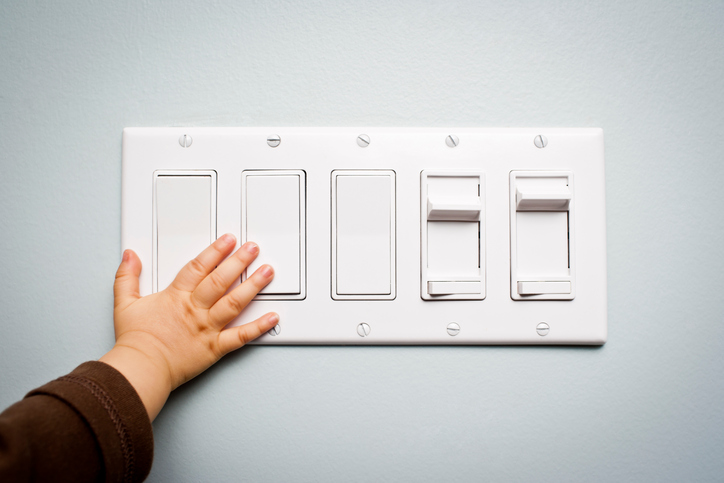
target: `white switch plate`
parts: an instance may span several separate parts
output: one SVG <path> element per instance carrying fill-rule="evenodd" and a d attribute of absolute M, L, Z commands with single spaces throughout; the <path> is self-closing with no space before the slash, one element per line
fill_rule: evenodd
<path fill-rule="evenodd" d="M 140 282 L 141 295 L 151 294 L 154 259 L 154 171 L 184 172 L 193 170 L 216 173 L 216 234 L 232 233 L 241 239 L 242 170 L 304 171 L 306 184 L 306 230 L 304 298 L 296 300 L 254 300 L 232 325 L 243 324 L 271 310 L 281 314 L 279 335 L 264 334 L 255 344 L 395 345 L 604 344 L 607 334 L 605 200 L 603 131 L 595 128 L 550 129 L 484 128 L 125 128 L 123 135 L 122 213 L 122 249 L 133 248 L 144 264 Z M 575 177 L 575 292 L 574 300 L 513 300 L 511 291 L 518 288 L 511 280 L 510 171 L 567 171 Z M 484 300 L 422 300 L 421 291 L 426 287 L 421 282 L 421 171 L 475 171 L 484 174 L 483 227 Z M 387 300 L 334 299 L 332 295 L 332 173 L 340 170 L 393 172 L 395 229 L 392 278 L 394 298 Z M 537 148 L 533 141 L 538 134 L 549 140 L 544 148 Z M 362 133 L 370 137 L 369 145 L 361 148 L 356 139 Z M 280 135 L 279 147 L 269 147 L 268 135 Z M 453 148 L 446 144 L 447 135 L 457 136 L 460 142 Z M 551 328 L 541 336 L 535 328 L 543 322 Z M 193 142 L 184 148 L 178 139 L 187 134 Z M 370 331 L 364 338 L 357 326 L 367 323 Z M 264 263 L 264 246 L 260 246 L 260 263 Z M 458 324 L 459 331 L 447 329 L 450 324 Z"/>

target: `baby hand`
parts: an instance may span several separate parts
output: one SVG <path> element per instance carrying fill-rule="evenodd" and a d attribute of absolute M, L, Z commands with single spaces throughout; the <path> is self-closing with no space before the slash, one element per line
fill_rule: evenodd
<path fill-rule="evenodd" d="M 278 314 L 270 313 L 242 326 L 224 329 L 272 279 L 274 270 L 268 265 L 263 265 L 227 295 L 227 290 L 256 257 L 259 251 L 258 246 L 249 241 L 225 260 L 236 244 L 234 236 L 229 234 L 221 237 L 183 268 L 169 287 L 160 292 L 143 297 L 139 293 L 140 258 L 132 251 L 126 250 L 116 276 L 114 317 L 116 341 L 114 348 L 100 359 L 120 371 L 135 388 L 145 405 L 151 419 L 155 418 L 172 390 L 199 374 L 215 363 L 224 355 L 243 346 L 273 328 L 279 321 Z"/>

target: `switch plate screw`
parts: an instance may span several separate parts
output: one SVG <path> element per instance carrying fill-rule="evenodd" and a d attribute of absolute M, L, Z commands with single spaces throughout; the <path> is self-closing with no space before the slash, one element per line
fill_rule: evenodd
<path fill-rule="evenodd" d="M 279 135 L 269 135 L 267 138 L 267 143 L 270 147 L 274 148 L 279 146 L 281 142 L 281 139 Z"/>
<path fill-rule="evenodd" d="M 534 143 L 536 147 L 541 148 L 542 148 L 546 147 L 548 143 L 548 139 L 545 136 L 541 135 L 537 135 L 534 139 Z"/>
<path fill-rule="evenodd" d="M 537 333 L 541 336 L 546 336 L 549 332 L 550 328 L 548 324 L 546 323 L 539 323 L 536 328 Z"/>
<path fill-rule="evenodd" d="M 367 134 L 362 134 L 357 137 L 357 142 L 358 146 L 365 148 L 366 147 L 370 144 L 370 138 Z"/>
<path fill-rule="evenodd" d="M 371 330 L 370 326 L 366 323 L 360 323 L 357 327 L 357 332 L 360 337 L 365 337 L 369 335 L 371 331 Z"/>
<path fill-rule="evenodd" d="M 459 143 L 459 138 L 455 135 L 450 135 L 446 137 L 445 141 L 447 146 L 452 148 L 456 147 Z"/>
<path fill-rule="evenodd" d="M 268 331 L 268 334 L 272 336 L 276 336 L 280 334 L 281 330 L 280 325 L 278 324 Z"/>
<path fill-rule="evenodd" d="M 455 323 L 449 323 L 447 327 L 447 332 L 450 336 L 454 336 L 458 335 L 460 331 L 460 327 L 459 324 Z"/>
<path fill-rule="evenodd" d="M 179 142 L 180 146 L 186 148 L 190 147 L 193 141 L 190 135 L 184 134 L 179 138 Z"/>

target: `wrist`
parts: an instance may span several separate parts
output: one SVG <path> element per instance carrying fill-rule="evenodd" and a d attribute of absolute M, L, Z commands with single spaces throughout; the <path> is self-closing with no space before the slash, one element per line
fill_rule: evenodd
<path fill-rule="evenodd" d="M 119 340 L 113 348 L 98 360 L 115 368 L 125 377 L 137 392 L 145 407 L 152 422 L 156 417 L 165 403 L 172 389 L 171 377 L 166 362 L 158 360 L 142 350 L 132 345 L 125 345 Z"/>

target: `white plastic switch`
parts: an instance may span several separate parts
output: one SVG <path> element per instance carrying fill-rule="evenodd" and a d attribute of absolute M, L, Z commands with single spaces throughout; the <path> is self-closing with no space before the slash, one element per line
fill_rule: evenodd
<path fill-rule="evenodd" d="M 438 171 L 424 170 L 421 174 L 421 297 L 425 300 L 479 300 L 485 298 L 484 204 L 485 182 L 484 174 L 478 171 Z"/>
<path fill-rule="evenodd" d="M 511 266 L 511 297 L 515 300 L 570 300 L 575 297 L 574 242 L 573 220 L 574 216 L 573 177 L 571 172 L 521 171 L 511 171 L 510 176 Z"/>
<path fill-rule="evenodd" d="M 242 172 L 242 201 L 241 242 L 252 241 L 260 245 L 260 254 L 247 269 L 244 277 L 251 275 L 260 265 L 269 264 L 275 269 L 274 279 L 256 297 L 260 299 L 304 299 L 306 294 L 306 229 L 306 185 L 305 172 L 301 170 L 247 170 Z"/>
<path fill-rule="evenodd" d="M 571 194 L 567 177 L 521 177 L 516 180 L 516 209 L 519 211 L 545 211 L 550 210 L 555 211 L 568 210 L 571 199 Z"/>
<path fill-rule="evenodd" d="M 472 195 L 466 198 L 455 200 L 451 200 L 439 195 L 436 199 L 434 195 L 428 198 L 427 203 L 427 220 L 430 221 L 436 220 L 441 221 L 460 220 L 471 221 L 478 221 L 480 216 L 481 206 L 481 198 L 477 195 Z M 472 183 L 468 191 L 474 191 Z M 436 185 L 433 184 L 433 190 Z"/>
<path fill-rule="evenodd" d="M 396 294 L 395 258 L 395 172 L 390 170 L 376 171 L 360 171 L 334 170 L 332 174 L 332 296 L 335 300 L 347 299 L 394 299 Z"/>
<path fill-rule="evenodd" d="M 195 257 L 216 238 L 216 171 L 155 171 L 153 175 L 154 194 L 153 199 L 153 262 L 152 291 L 156 292 L 165 289 L 173 280 L 181 268 L 190 260 Z"/>

